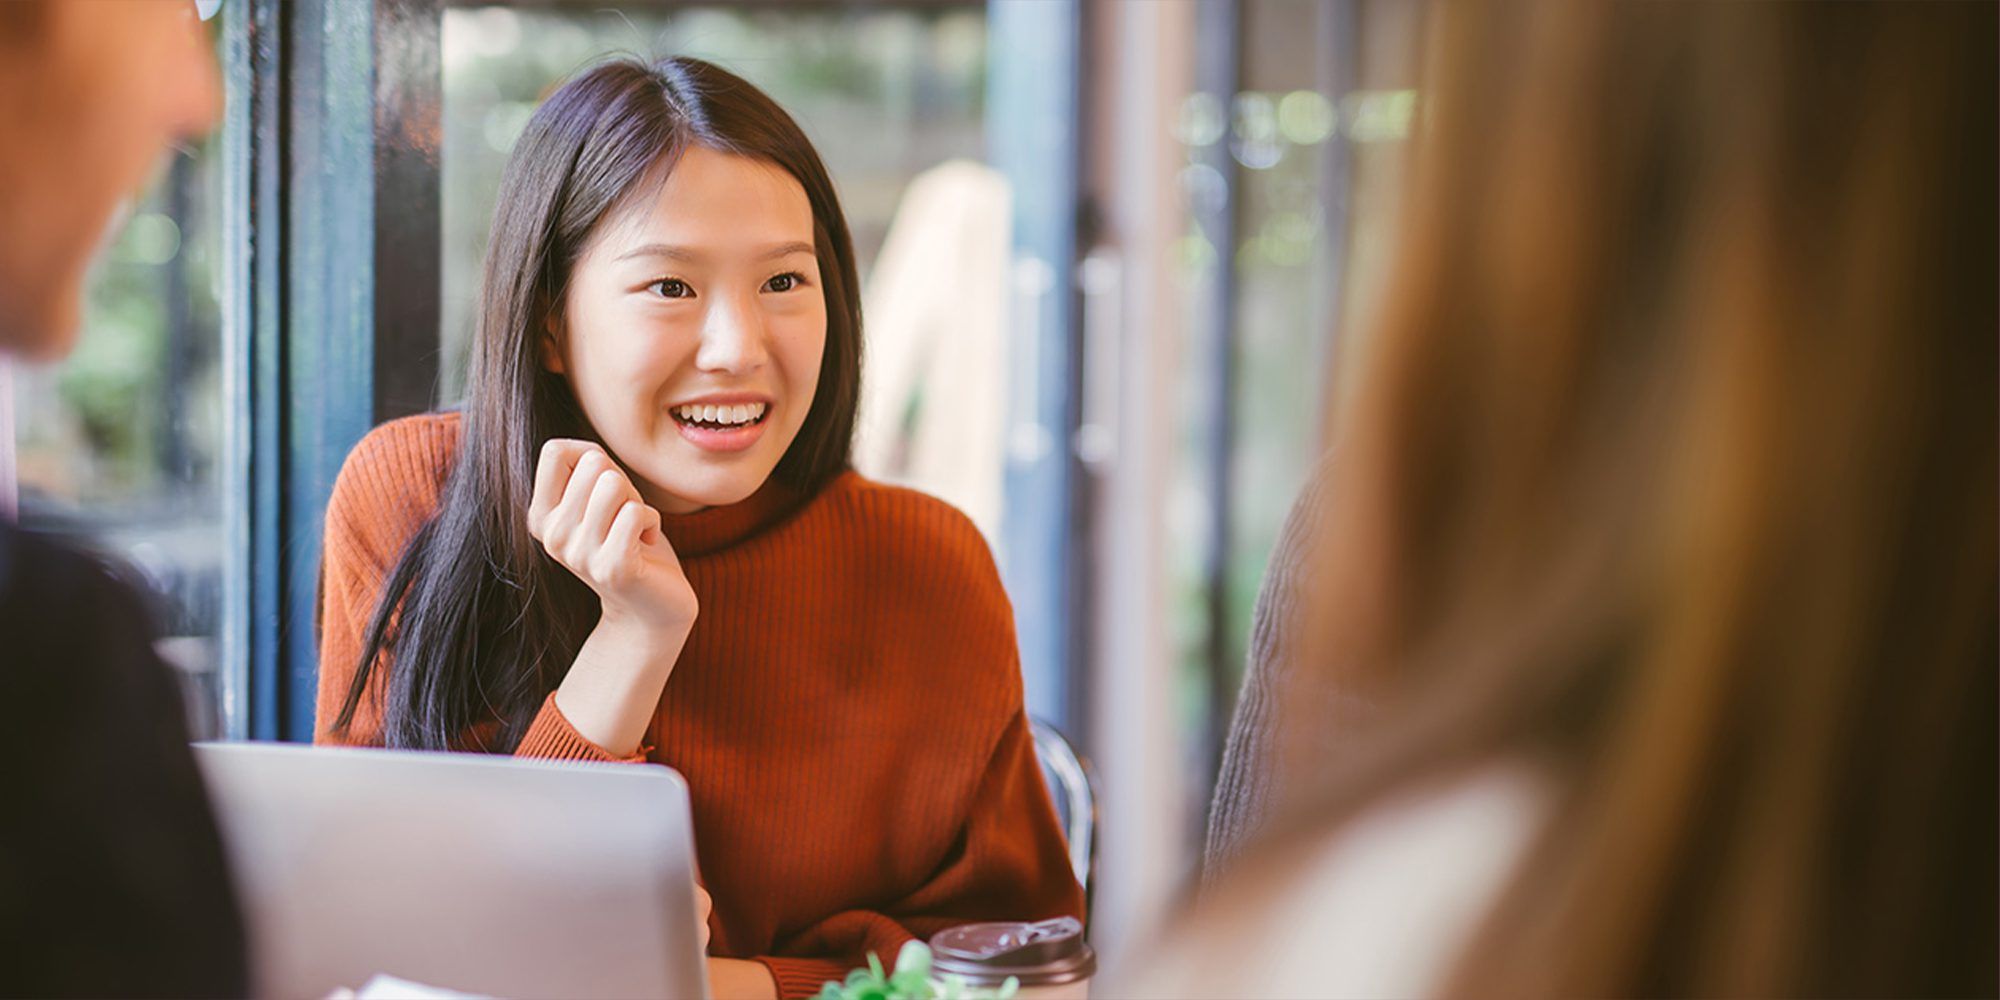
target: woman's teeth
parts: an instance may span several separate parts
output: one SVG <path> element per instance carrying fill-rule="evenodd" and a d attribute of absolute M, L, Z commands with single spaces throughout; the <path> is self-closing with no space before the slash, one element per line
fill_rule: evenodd
<path fill-rule="evenodd" d="M 764 418 L 768 404 L 762 403 L 737 405 L 685 405 L 673 408 L 671 412 L 680 421 L 720 427 L 732 427 L 753 424 Z"/>

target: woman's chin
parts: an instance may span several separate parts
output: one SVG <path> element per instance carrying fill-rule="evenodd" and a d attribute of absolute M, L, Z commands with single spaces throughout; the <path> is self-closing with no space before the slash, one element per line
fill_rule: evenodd
<path fill-rule="evenodd" d="M 757 442 L 757 446 L 737 451 L 714 451 L 696 447 L 678 437 L 652 443 L 643 451 L 643 461 L 625 463 L 638 481 L 643 497 L 663 514 L 684 514 L 711 507 L 726 506 L 741 502 L 756 493 L 769 478 L 784 453 L 776 439 Z"/>
<path fill-rule="evenodd" d="M 732 505 L 751 497 L 763 484 L 769 475 L 739 474 L 737 470 L 715 470 L 724 474 L 699 476 L 677 476 L 656 486 L 652 502 L 664 514 L 684 514 L 707 508 Z"/>

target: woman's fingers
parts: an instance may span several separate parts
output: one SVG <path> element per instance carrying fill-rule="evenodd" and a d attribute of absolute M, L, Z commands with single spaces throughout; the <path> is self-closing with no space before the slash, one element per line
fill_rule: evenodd
<path fill-rule="evenodd" d="M 637 493 L 623 474 L 614 468 L 599 472 L 591 488 L 579 526 L 571 541 L 571 545 L 583 554 L 605 547 L 605 540 L 620 509 L 627 501 L 638 500 Z"/>
<path fill-rule="evenodd" d="M 697 885 L 695 890 L 697 895 L 697 910 L 700 927 L 702 949 L 705 953 L 710 942 L 710 930 L 709 923 L 712 911 L 712 900 L 709 893 L 702 886 Z"/>
<path fill-rule="evenodd" d="M 539 537 L 547 544 L 551 530 L 563 523 L 566 516 L 572 524 L 592 481 L 599 461 L 608 461 L 595 446 L 585 442 L 552 440 L 544 449 L 544 459 L 538 467 L 536 497 L 531 503 L 530 524 L 539 531 Z M 580 475 L 584 477 L 585 486 L 584 495 L 568 511 L 564 507 L 564 501 L 572 499 L 576 492 L 576 481 Z"/>
<path fill-rule="evenodd" d="M 588 442 L 571 439 L 553 438 L 544 443 L 537 462 L 534 485 L 528 515 L 528 524 L 531 534 L 539 539 L 542 535 L 544 523 L 561 500 L 579 460 L 597 446 Z"/>
<path fill-rule="evenodd" d="M 628 499 L 619 509 L 593 564 L 591 572 L 598 580 L 613 586 L 624 585 L 643 564 L 644 549 L 660 536 L 660 516 L 655 509 L 636 499 Z M 671 549 L 665 551 L 671 559 Z"/>
<path fill-rule="evenodd" d="M 550 556 L 598 593 L 605 619 L 616 617 L 659 627 L 685 630 L 698 612 L 698 602 L 662 532 L 660 513 L 646 503 L 625 473 L 601 446 L 581 441 L 550 441 L 539 459 L 528 527 Z"/>
<path fill-rule="evenodd" d="M 657 516 L 650 507 L 637 500 L 626 500 L 618 510 L 614 520 L 607 532 L 602 549 L 606 553 L 627 554 L 636 552 L 642 544 L 642 537 L 649 527 L 649 522 L 656 522 Z"/>
<path fill-rule="evenodd" d="M 579 529 L 598 477 L 603 471 L 615 467 L 607 455 L 592 449 L 577 459 L 557 503 L 544 519 L 541 539 L 550 553 L 560 559 Z"/>
<path fill-rule="evenodd" d="M 678 573 L 682 572 L 677 553 L 665 537 L 661 516 L 657 509 L 647 505 L 644 510 L 644 519 L 638 540 L 640 546 L 649 550 L 655 558 L 663 558 Z"/>
<path fill-rule="evenodd" d="M 639 539 L 641 545 L 652 546 L 657 545 L 664 549 L 668 555 L 674 557 L 674 562 L 678 565 L 677 555 L 665 541 L 661 515 L 655 507 L 647 506 L 644 512 L 644 524 Z"/>

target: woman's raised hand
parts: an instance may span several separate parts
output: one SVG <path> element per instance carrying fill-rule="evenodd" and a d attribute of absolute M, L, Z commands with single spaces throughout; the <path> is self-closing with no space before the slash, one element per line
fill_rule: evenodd
<path fill-rule="evenodd" d="M 674 551 L 661 532 L 659 512 L 645 503 L 631 481 L 600 445 L 585 440 L 549 439 L 540 453 L 528 518 L 529 531 L 553 558 L 596 591 L 602 606 L 601 624 L 674 632 L 683 637 L 696 618 L 698 602 Z"/>

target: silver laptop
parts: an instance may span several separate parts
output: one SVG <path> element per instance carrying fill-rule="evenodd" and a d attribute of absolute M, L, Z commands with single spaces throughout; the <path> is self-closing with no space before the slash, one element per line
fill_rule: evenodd
<path fill-rule="evenodd" d="M 318 1000 L 339 987 L 358 989 L 379 973 L 444 989 L 504 998 L 703 997 L 706 983 L 694 895 L 694 857 L 687 788 L 678 774 L 662 766 L 557 763 L 471 755 L 237 743 L 197 745 L 194 750 L 213 797 L 249 922 L 256 996 Z"/>

